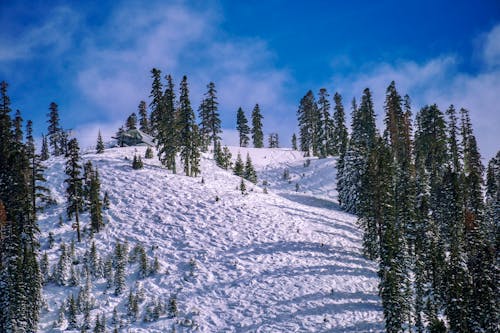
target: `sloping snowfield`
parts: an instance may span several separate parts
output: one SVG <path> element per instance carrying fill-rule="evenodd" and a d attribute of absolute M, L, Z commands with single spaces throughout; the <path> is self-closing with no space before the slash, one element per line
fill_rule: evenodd
<path fill-rule="evenodd" d="M 112 148 L 99 155 L 89 153 L 83 156 L 84 161 L 89 160 L 99 169 L 102 193 L 108 190 L 111 205 L 104 215 L 106 226 L 94 239 L 103 260 L 112 254 L 116 241 L 127 241 L 130 249 L 140 242 L 145 247 L 150 259 L 157 255 L 161 266 L 160 272 L 140 280 L 137 263 L 127 265 L 127 289 L 122 295 L 116 297 L 103 278 L 96 280 L 92 292 L 96 302 L 91 317 L 106 313 L 107 331 L 115 328 L 110 319 L 115 306 L 122 321 L 120 332 L 186 332 L 194 330 L 200 332 L 369 332 L 383 331 L 382 310 L 377 292 L 376 265 L 360 255 L 361 233 L 355 224 L 355 217 L 339 210 L 335 200 L 335 159 L 311 160 L 309 166 L 299 152 L 283 149 L 255 149 L 232 147 L 233 159 L 240 150 L 244 161 L 248 151 L 259 174 L 258 186 L 246 182 L 248 193 L 243 196 L 239 189 L 240 178 L 215 166 L 208 154 L 202 160 L 202 175 L 196 178 L 174 175 L 162 168 L 156 159 L 143 159 L 144 169 L 133 170 L 130 163 L 134 153 L 144 156 L 145 147 Z M 53 196 L 60 204 L 40 215 L 41 239 L 41 252 L 47 252 L 52 265 L 58 261 L 60 240 L 68 244 L 77 237 L 68 221 L 59 227 L 58 217 L 65 212 L 64 160 L 55 158 L 48 161 L 47 178 Z M 40 329 L 44 332 L 64 330 L 66 323 L 54 329 L 61 305 L 70 293 L 77 295 L 80 287 L 60 287 L 50 282 L 43 290 L 48 307 L 43 311 Z M 155 298 L 166 304 L 171 296 L 177 297 L 179 316 L 171 319 L 166 313 L 155 322 L 143 322 L 145 305 Z M 142 290 L 145 298 L 140 304 L 139 318 L 134 323 L 126 319 L 128 291 Z M 86 233 L 81 243 L 75 245 L 75 254 L 81 256 L 90 246 L 91 239 Z M 57 244 L 49 249 L 47 238 L 51 231 Z M 84 228 L 90 221 L 86 212 L 82 217 Z M 290 176 L 284 179 L 285 168 Z"/>

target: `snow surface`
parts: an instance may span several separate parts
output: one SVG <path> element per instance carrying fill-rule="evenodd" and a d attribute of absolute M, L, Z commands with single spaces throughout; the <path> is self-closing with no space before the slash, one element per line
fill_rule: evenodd
<path fill-rule="evenodd" d="M 202 175 L 196 178 L 174 175 L 163 168 L 156 159 L 143 159 L 144 169 L 133 170 L 130 163 L 134 153 L 144 156 L 145 147 L 110 148 L 103 154 L 88 153 L 83 156 L 84 161 L 89 160 L 99 169 L 103 192 L 108 191 L 112 207 L 104 213 L 106 227 L 93 237 L 102 259 L 112 254 L 116 241 L 127 241 L 130 249 L 137 243 L 143 243 L 150 259 L 157 255 L 161 265 L 161 272 L 140 280 L 136 263 L 127 266 L 127 289 L 121 296 L 115 296 L 112 289 L 106 290 L 104 278 L 95 282 L 92 292 L 97 302 L 90 318 L 106 313 L 107 330 L 112 330 L 111 315 L 115 305 L 124 321 L 123 332 L 169 332 L 175 327 L 177 332 L 197 331 L 203 332 L 378 332 L 384 329 L 381 304 L 377 292 L 376 265 L 360 256 L 361 232 L 355 224 L 355 216 L 342 212 L 337 206 L 335 184 L 335 159 L 312 159 L 308 167 L 300 152 L 284 149 L 259 149 L 230 147 L 234 160 L 239 150 L 244 161 L 248 151 L 259 175 L 258 187 L 247 182 L 248 195 L 242 195 L 239 190 L 240 178 L 216 166 L 208 154 L 202 158 Z M 59 242 L 69 243 L 77 237 L 68 220 L 60 227 L 57 218 L 65 212 L 64 159 L 50 158 L 46 172 L 49 188 L 59 204 L 40 215 L 41 252 L 47 252 L 51 266 L 58 262 Z M 61 287 L 49 282 L 43 292 L 48 306 L 42 313 L 40 332 L 57 332 L 53 325 L 57 319 L 60 306 L 70 293 L 77 295 L 79 287 Z M 144 309 L 149 300 L 157 298 L 166 303 L 172 295 L 176 295 L 180 313 L 176 319 L 163 314 L 157 322 L 143 322 Z M 146 301 L 142 302 L 139 320 L 131 323 L 125 322 L 128 291 L 143 289 Z M 81 244 L 75 244 L 75 253 L 81 256 L 90 247 L 91 239 L 86 233 Z M 54 234 L 56 245 L 50 250 L 47 239 L 49 231 Z M 85 212 L 82 217 L 84 228 L 89 224 L 89 215 Z M 289 180 L 282 179 L 285 167 L 289 170 Z M 265 186 L 269 193 L 262 193 Z"/>

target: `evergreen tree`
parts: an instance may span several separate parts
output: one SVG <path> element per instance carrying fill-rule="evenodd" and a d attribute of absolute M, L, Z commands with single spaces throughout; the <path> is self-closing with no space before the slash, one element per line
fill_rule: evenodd
<path fill-rule="evenodd" d="M 297 138 L 295 133 L 293 133 L 291 142 L 292 144 L 292 148 L 293 150 L 297 150 L 298 149 L 297 146 Z"/>
<path fill-rule="evenodd" d="M 241 157 L 241 153 L 240 155 L 239 151 L 234 165 L 233 170 L 234 175 L 242 177 L 244 176 L 244 165 Z"/>
<path fill-rule="evenodd" d="M 68 329 L 75 329 L 78 327 L 77 324 L 77 316 L 78 312 L 75 300 L 73 294 L 70 294 L 68 301 Z"/>
<path fill-rule="evenodd" d="M 321 88 L 318 95 L 318 106 L 319 120 L 318 125 L 316 128 L 316 133 L 315 137 L 317 141 L 317 146 L 319 147 L 319 151 L 320 157 L 325 157 L 333 153 L 333 144 L 332 140 L 333 128 L 332 120 L 330 117 L 330 109 L 329 94 L 325 88 Z"/>
<path fill-rule="evenodd" d="M 68 186 L 66 191 L 68 196 L 67 209 L 66 209 L 68 217 L 71 219 L 74 214 L 75 216 L 75 227 L 77 231 L 77 238 L 79 243 L 81 241 L 80 228 L 79 214 L 83 207 L 82 192 L 82 186 L 80 158 L 80 153 L 78 143 L 76 139 L 72 139 L 69 143 L 67 159 L 65 172 L 68 178 L 66 178 L 65 182 Z"/>
<path fill-rule="evenodd" d="M 113 262 L 113 266 L 115 270 L 114 278 L 115 294 L 117 296 L 121 294 L 124 290 L 125 286 L 125 273 L 127 257 L 126 248 L 124 244 L 117 242 L 115 246 L 114 257 Z"/>
<path fill-rule="evenodd" d="M 175 94 L 173 81 L 171 75 L 166 76 L 167 83 L 164 95 L 163 95 L 162 99 L 155 103 L 155 111 L 157 122 L 152 123 L 153 132 L 156 133 L 155 141 L 160 162 L 169 170 L 176 174 L 176 163 L 175 159 L 180 141 L 175 105 Z M 152 95 L 156 94 L 155 89 L 156 79 L 153 83 Z"/>
<path fill-rule="evenodd" d="M 154 68 L 151 71 L 153 81 L 150 96 L 152 100 L 149 106 L 151 110 L 150 119 L 150 133 L 155 137 L 158 133 L 158 128 L 160 123 L 162 123 L 161 116 L 164 106 L 163 85 L 161 81 L 161 70 Z"/>
<path fill-rule="evenodd" d="M 49 159 L 50 155 L 48 145 L 47 137 L 44 135 L 42 135 L 42 143 L 41 152 L 40 156 L 42 161 Z"/>
<path fill-rule="evenodd" d="M 13 124 L 14 126 L 13 135 L 14 133 L 14 140 L 19 143 L 22 143 L 23 139 L 23 132 L 22 130 L 23 118 L 22 118 L 20 110 L 16 110 L 16 112 Z"/>
<path fill-rule="evenodd" d="M 89 197 L 90 201 L 90 207 L 91 223 L 92 231 L 97 233 L 103 225 L 102 208 L 102 202 L 100 198 L 100 183 L 98 171 L 99 170 L 95 169 L 92 175 L 90 186 L 90 193 Z"/>
<path fill-rule="evenodd" d="M 150 159 L 153 158 L 153 152 L 152 148 L 148 146 L 146 149 L 145 153 L 145 157 L 146 159 Z"/>
<path fill-rule="evenodd" d="M 137 129 L 137 117 L 136 113 L 132 113 L 127 119 L 126 121 L 126 125 L 125 125 L 127 130 L 133 130 Z"/>
<path fill-rule="evenodd" d="M 135 170 L 141 169 L 143 168 L 143 164 L 142 160 L 140 156 L 134 155 L 132 164 L 132 168 Z"/>
<path fill-rule="evenodd" d="M 117 143 L 119 147 L 124 147 L 123 135 L 125 131 L 122 125 L 118 130 L 115 135 L 115 138 L 117 138 Z"/>
<path fill-rule="evenodd" d="M 256 104 L 252 112 L 252 129 L 251 129 L 253 144 L 255 148 L 263 148 L 264 146 L 263 142 L 264 140 L 263 128 L 262 121 L 263 117 L 261 113 L 260 108 L 258 104 Z"/>
<path fill-rule="evenodd" d="M 99 129 L 97 140 L 96 149 L 96 153 L 99 154 L 103 153 L 105 148 L 104 145 L 101 134 L 100 130 Z"/>
<path fill-rule="evenodd" d="M 248 121 L 241 107 L 237 110 L 237 125 L 236 129 L 238 130 L 239 136 L 239 146 L 242 147 L 248 147 L 250 128 L 248 125 Z"/>
<path fill-rule="evenodd" d="M 257 175 L 255 170 L 252 164 L 252 162 L 249 154 L 247 153 L 245 166 L 243 178 L 255 184 L 257 183 Z"/>
<path fill-rule="evenodd" d="M 317 127 L 319 123 L 319 114 L 314 95 L 310 89 L 305 96 L 301 99 L 298 111 L 297 110 L 298 123 L 300 131 L 300 148 L 305 154 L 305 156 L 310 156 L 312 150 L 312 155 L 317 156 L 319 152 L 319 148 L 317 145 L 318 139 L 317 141 L 316 135 L 318 131 Z"/>
<path fill-rule="evenodd" d="M 279 148 L 279 138 L 277 133 L 270 133 L 269 136 L 269 148 Z"/>
<path fill-rule="evenodd" d="M 217 142 L 220 141 L 221 123 L 220 116 L 218 112 L 218 103 L 216 94 L 215 85 L 212 81 L 207 86 L 207 92 L 205 93 L 205 97 L 201 107 L 200 116 L 201 121 L 200 126 L 200 134 L 202 137 L 206 135 L 208 141 L 212 143 L 215 152 Z"/>
<path fill-rule="evenodd" d="M 61 156 L 64 152 L 64 148 L 61 144 L 61 138 L 63 130 L 60 126 L 59 121 L 60 121 L 58 107 L 56 103 L 52 102 L 49 107 L 50 112 L 46 115 L 49 117 L 48 122 L 49 123 L 48 130 L 48 137 L 50 144 L 52 148 L 52 154 L 55 156 Z"/>
<path fill-rule="evenodd" d="M 138 108 L 139 120 L 139 130 L 147 134 L 150 134 L 150 127 L 147 110 L 147 105 L 145 101 L 140 101 Z"/>
<path fill-rule="evenodd" d="M 333 115 L 333 119 L 332 148 L 332 155 L 338 156 L 345 152 L 347 148 L 348 140 L 348 134 L 347 129 L 345 123 L 345 117 L 344 108 L 342 104 L 342 98 L 339 93 L 335 93 L 334 97 L 334 101 L 335 105 L 334 107 L 335 111 Z"/>
<path fill-rule="evenodd" d="M 243 178 L 241 178 L 240 184 L 239 188 L 243 196 L 244 195 L 246 194 L 246 187 L 245 182 Z"/>
<path fill-rule="evenodd" d="M 103 208 L 104 210 L 108 210 L 110 207 L 109 195 L 107 191 L 105 191 L 103 201 Z"/>
<path fill-rule="evenodd" d="M 215 154 L 215 159 L 217 166 L 227 170 L 231 167 L 231 159 L 232 155 L 228 147 L 224 145 L 224 148 L 221 148 L 221 144 L 222 143 L 218 142 L 216 147 Z"/>
<path fill-rule="evenodd" d="M 181 83 L 179 105 L 179 126 L 180 130 L 179 137 L 181 159 L 184 165 L 184 171 L 187 176 L 192 176 L 196 177 L 200 172 L 200 154 L 199 147 L 198 128 L 195 122 L 195 116 L 190 104 L 187 77 L 184 76 Z"/>

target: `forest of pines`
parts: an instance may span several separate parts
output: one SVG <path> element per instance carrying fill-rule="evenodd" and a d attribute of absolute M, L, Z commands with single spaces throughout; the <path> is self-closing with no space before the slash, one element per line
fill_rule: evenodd
<path fill-rule="evenodd" d="M 359 226 L 363 231 L 363 250 L 366 257 L 378 263 L 379 287 L 387 332 L 497 332 L 499 325 L 499 291 L 500 151 L 485 167 L 482 163 L 468 110 L 462 108 L 457 112 L 452 104 L 444 113 L 435 104 L 422 107 L 414 117 L 409 96 L 401 97 L 393 81 L 387 88 L 384 106 L 384 129 L 377 130 L 371 92 L 368 88 L 363 91 L 359 105 L 354 98 L 351 104 L 351 126 L 348 132 L 342 97 L 336 92 L 333 97 L 333 114 L 329 93 L 321 88 L 316 98 L 311 90 L 302 98 L 297 112 L 299 135 L 293 135 L 292 146 L 307 155 L 322 158 L 337 156 L 337 182 L 338 200 L 342 209 L 357 215 Z M 46 257 L 39 253 L 37 211 L 53 203 L 43 184 L 44 161 L 52 155 L 66 157 L 65 184 L 67 193 L 66 216 L 73 224 L 78 242 L 99 232 L 105 225 L 101 212 L 110 207 L 107 192 L 102 199 L 98 169 L 90 163 L 82 165 L 78 141 L 60 126 L 57 103 L 50 103 L 47 135 L 42 136 L 40 155 L 36 153 L 31 121 L 27 122 L 24 136 L 20 111 L 12 117 L 6 82 L 1 82 L 0 128 L 0 332 L 36 332 L 40 312 L 43 305 L 42 285 L 48 283 L 79 285 L 82 277 L 81 295 L 70 297 L 61 313 L 71 328 L 90 329 L 89 312 L 91 301 L 88 297 L 93 277 L 104 277 L 117 296 L 123 294 L 128 245 L 118 242 L 112 255 L 98 254 L 92 246 L 86 255 L 84 273 L 72 271 L 66 266 L 71 257 L 71 249 L 61 244 L 61 260 L 50 275 Z M 198 110 L 198 123 L 190 100 L 187 76 L 182 77 L 177 99 L 172 77 L 167 75 L 164 82 L 159 69 L 153 69 L 149 109 L 145 101 L 139 102 L 138 115 L 133 113 L 116 135 L 119 143 L 123 131 L 138 130 L 153 137 L 158 159 L 164 167 L 173 173 L 177 173 L 176 156 L 180 157 L 183 174 L 194 177 L 199 176 L 201 153 L 211 150 L 216 164 L 242 178 L 240 188 L 242 194 L 247 190 L 243 179 L 257 184 L 257 174 L 248 155 L 245 164 L 239 152 L 233 167 L 230 150 L 221 143 L 222 131 L 215 84 L 210 82 Z M 240 147 L 247 147 L 251 142 L 256 149 L 264 147 L 263 117 L 258 103 L 251 112 L 251 128 L 241 106 L 235 114 Z M 144 248 L 137 244 L 130 254 L 138 265 L 140 278 L 160 270 L 158 260 L 149 262 Z M 155 299 L 151 303 L 145 320 L 154 320 L 167 311 L 174 317 L 177 312 L 177 300 L 172 296 L 165 306 Z M 137 318 L 137 303 L 140 293 L 129 291 L 127 317 Z M 90 211 L 90 230 L 81 231 L 80 213 Z M 105 332 L 106 320 L 104 313 L 96 317 L 94 332 Z M 96 153 L 103 153 L 105 146 L 100 131 L 97 138 Z M 277 132 L 269 135 L 269 147 L 279 147 Z M 141 156 L 134 156 L 133 169 L 143 168 Z M 84 323 L 78 327 L 76 314 L 84 314 Z M 145 158 L 153 158 L 153 151 L 149 148 Z"/>

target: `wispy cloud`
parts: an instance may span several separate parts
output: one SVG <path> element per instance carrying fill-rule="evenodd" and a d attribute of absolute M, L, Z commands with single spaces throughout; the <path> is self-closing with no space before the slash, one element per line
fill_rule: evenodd
<path fill-rule="evenodd" d="M 80 15 L 69 7 L 57 7 L 49 15 L 50 19 L 46 21 L 40 26 L 32 27 L 20 35 L 15 37 L 9 37 L 0 38 L 0 44 L 3 46 L 0 50 L 0 62 L 5 62 L 14 60 L 25 59 L 46 55 L 55 56 L 70 48 L 73 42 L 73 34 L 78 26 L 80 19 Z"/>
<path fill-rule="evenodd" d="M 375 65 L 365 71 L 346 76 L 336 76 L 332 77 L 333 86 L 337 87 L 343 94 L 346 101 L 355 96 L 360 96 L 363 89 L 369 87 L 373 92 L 379 125 L 382 126 L 384 96 L 387 87 L 393 79 L 396 83 L 397 87 L 401 94 L 409 94 L 412 99 L 414 112 L 426 104 L 436 103 L 444 111 L 451 103 L 458 107 L 467 108 L 470 112 L 483 156 L 490 159 L 500 147 L 498 132 L 500 125 L 500 97 L 498 93 L 500 85 L 500 69 L 498 65 L 500 60 L 500 24 L 488 33 L 479 47 L 478 53 L 483 55 L 484 68 L 475 74 L 463 73 L 459 71 L 459 62 L 454 55 L 446 55 L 420 63 L 413 61 L 402 61 L 392 64 L 384 63 Z"/>

